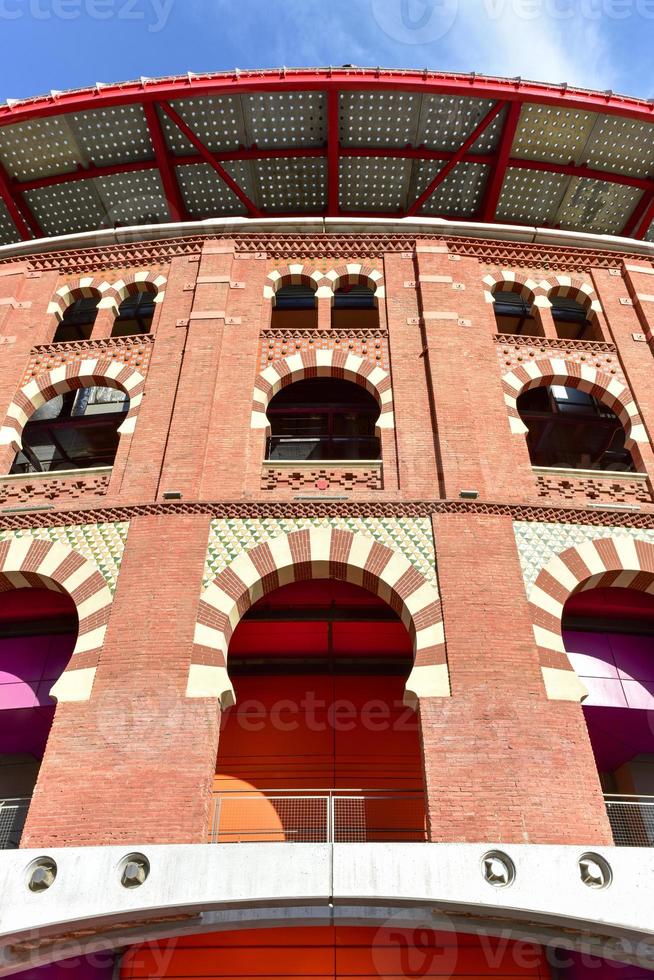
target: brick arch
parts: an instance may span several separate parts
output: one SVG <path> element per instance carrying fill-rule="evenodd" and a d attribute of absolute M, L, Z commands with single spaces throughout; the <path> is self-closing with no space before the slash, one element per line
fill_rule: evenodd
<path fill-rule="evenodd" d="M 513 369 L 502 377 L 505 402 L 508 410 L 510 427 L 513 433 L 527 433 L 528 429 L 520 417 L 517 407 L 517 398 L 522 392 L 538 386 L 560 385 L 577 388 L 595 397 L 613 411 L 619 418 L 625 430 L 627 448 L 631 449 L 635 444 L 648 442 L 644 426 L 633 397 L 627 386 L 610 375 L 588 364 L 576 363 L 558 357 L 536 361 L 530 361 Z"/>
<path fill-rule="evenodd" d="M 86 298 L 97 297 L 98 301 L 98 309 L 105 308 L 112 308 L 117 306 L 116 300 L 113 294 L 113 288 L 108 282 L 90 277 L 83 277 L 78 280 L 66 283 L 57 289 L 48 307 L 48 314 L 56 316 L 57 321 L 61 321 L 68 307 L 78 300 Z"/>
<path fill-rule="evenodd" d="M 274 362 L 258 375 L 255 381 L 251 422 L 252 428 L 265 428 L 268 424 L 266 413 L 270 400 L 280 389 L 297 381 L 317 377 L 332 377 L 351 381 L 365 388 L 376 398 L 380 407 L 380 415 L 376 425 L 380 428 L 392 428 L 394 424 L 393 404 L 390 375 L 371 359 L 340 351 L 318 349 L 295 354 Z"/>
<path fill-rule="evenodd" d="M 114 295 L 117 307 L 128 297 L 141 292 L 147 292 L 154 295 L 154 302 L 157 304 L 162 302 L 165 296 L 166 276 L 145 270 L 138 271 L 115 282 L 110 286 Z"/>
<path fill-rule="evenodd" d="M 271 300 L 274 306 L 276 292 L 284 286 L 299 285 L 306 285 L 316 290 L 316 299 L 332 295 L 332 289 L 331 284 L 322 271 L 315 267 L 300 263 L 291 263 L 271 271 L 268 275 L 264 287 L 264 298 Z"/>
<path fill-rule="evenodd" d="M 106 581 L 96 564 L 77 551 L 59 542 L 52 542 L 27 534 L 11 536 L 0 543 L 0 592 L 23 587 L 44 587 L 50 590 L 68 594 L 76 605 L 79 620 L 78 637 L 70 662 L 50 693 L 61 702 L 89 700 L 105 635 L 112 602 L 112 594 Z"/>
<path fill-rule="evenodd" d="M 562 636 L 562 618 L 565 602 L 575 592 L 598 587 L 626 587 L 645 592 L 654 592 L 654 545 L 627 535 L 614 535 L 607 537 L 592 539 L 568 549 L 551 559 L 540 571 L 528 596 L 533 612 L 533 628 L 548 697 L 554 700 L 582 700 L 588 693 L 576 674 L 566 652 Z"/>
<path fill-rule="evenodd" d="M 189 697 L 219 697 L 225 707 L 235 702 L 227 670 L 229 640 L 240 619 L 259 598 L 288 583 L 315 578 L 331 578 L 362 586 L 387 602 L 399 616 L 413 638 L 414 666 L 406 684 L 405 703 L 415 705 L 419 697 L 450 696 L 440 597 L 437 588 L 425 579 L 403 554 L 360 533 L 329 527 L 311 527 L 275 537 L 243 552 L 211 582 L 201 595 L 194 639 L 195 644 L 187 691 Z"/>
<path fill-rule="evenodd" d="M 140 373 L 121 362 L 104 358 L 77 361 L 37 376 L 17 392 L 9 408 L 3 425 L 0 431 L 0 445 L 11 445 L 17 453 L 22 447 L 22 433 L 25 425 L 33 413 L 46 402 L 60 394 L 81 388 L 99 386 L 116 388 L 125 391 L 131 400 L 126 418 L 118 430 L 122 435 L 134 432 L 139 405 L 143 397 L 144 379 Z"/>
<path fill-rule="evenodd" d="M 484 296 L 487 303 L 494 303 L 494 294 L 499 291 L 516 293 L 532 305 L 540 306 L 549 305 L 546 296 L 546 292 L 536 280 L 511 270 L 502 270 L 483 277 L 484 289 Z"/>
<path fill-rule="evenodd" d="M 595 289 L 588 283 L 579 278 L 565 275 L 556 275 L 541 281 L 540 286 L 547 296 L 551 303 L 551 298 L 557 296 L 569 298 L 576 300 L 584 307 L 589 318 L 593 319 L 602 309 Z"/>
<path fill-rule="evenodd" d="M 326 278 L 330 281 L 333 294 L 338 289 L 346 285 L 366 285 L 373 291 L 376 303 L 385 296 L 383 273 L 372 266 L 359 263 L 349 263 L 337 267 L 326 274 Z"/>

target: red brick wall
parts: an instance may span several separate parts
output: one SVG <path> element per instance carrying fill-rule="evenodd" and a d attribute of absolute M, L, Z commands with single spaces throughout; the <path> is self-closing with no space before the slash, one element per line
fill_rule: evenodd
<path fill-rule="evenodd" d="M 135 518 L 131 523 L 107 634 L 91 701 L 58 706 L 22 842 L 25 847 L 81 846 L 122 842 L 171 843 L 198 842 L 205 839 L 210 787 L 214 775 L 220 711 L 215 701 L 206 699 L 191 700 L 184 698 L 208 535 L 207 519 L 178 517 L 173 523 L 163 517 Z"/>
<path fill-rule="evenodd" d="M 495 338 L 495 321 L 481 281 L 490 267 L 474 254 L 452 256 L 442 240 L 405 253 L 389 247 L 366 261 L 384 272 L 380 350 L 392 379 L 396 427 L 383 433 L 383 489 L 344 479 L 340 471 L 322 485 L 266 484 L 261 472 L 266 432 L 250 428 L 253 384 L 272 337 L 275 353 L 287 341 L 270 333 L 270 303 L 263 300 L 263 286 L 274 261 L 261 252 L 244 253 L 230 240 L 208 240 L 192 253 L 152 262 L 152 247 L 142 262 L 167 276 L 166 297 L 158 312 L 154 340 L 147 345 L 146 388 L 133 437 L 123 439 L 109 487 L 60 484 L 13 501 L 0 484 L 0 524 L 3 508 L 48 500 L 51 525 L 66 519 L 60 511 L 89 510 L 83 519 L 93 523 L 95 507 L 153 504 L 167 491 L 180 491 L 184 502 L 219 501 L 291 506 L 298 489 L 317 500 L 338 494 L 364 508 L 373 503 L 457 499 L 461 490 L 477 490 L 480 501 L 543 506 L 586 505 L 585 490 L 539 484 L 532 471 L 524 437 L 510 432 L 500 377 L 510 369 Z M 59 706 L 24 838 L 25 846 L 202 840 L 218 739 L 218 709 L 215 701 L 184 698 L 208 535 L 208 517 L 175 513 L 133 517 L 104 648 L 91 701 Z M 451 699 L 424 700 L 420 709 L 433 839 L 608 843 L 610 836 L 580 706 L 546 700 L 510 518 L 468 512 L 435 517 L 436 546 L 452 691 Z M 31 274 L 23 260 L 0 268 L 0 296 L 29 306 L 0 305 L 0 410 L 6 410 L 31 364 L 57 354 L 32 350 L 53 340 L 54 319 L 45 312 L 55 289 L 70 277 L 55 270 Z M 617 276 L 599 267 L 582 275 L 594 284 L 606 312 L 605 331 L 650 432 L 654 424 L 651 348 L 631 335 L 643 331 L 643 312 L 619 300 L 647 291 L 634 271 Z M 330 254 L 326 237 L 321 269 L 342 265 L 343 250 Z M 92 274 L 112 280 L 130 270 L 96 268 Z M 651 507 L 626 487 L 624 493 L 647 513 Z M 652 449 L 643 447 L 644 466 L 653 474 Z M 104 337 L 109 325 L 105 316 L 95 328 Z M 5 473 L 14 453 L 4 453 Z"/>

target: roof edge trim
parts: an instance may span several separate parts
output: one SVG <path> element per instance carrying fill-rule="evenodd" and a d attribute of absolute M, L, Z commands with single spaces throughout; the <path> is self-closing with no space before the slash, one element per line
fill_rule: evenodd
<path fill-rule="evenodd" d="M 614 252 L 636 253 L 648 258 L 654 258 L 654 243 L 628 238 L 531 226 L 456 221 L 438 218 L 327 218 L 306 216 L 289 218 L 214 218 L 206 220 L 106 229 L 27 241 L 0 246 L 0 261 L 56 251 L 86 249 L 203 235 L 209 236 L 250 233 L 324 235 L 333 234 L 420 234 L 493 240 Z"/>

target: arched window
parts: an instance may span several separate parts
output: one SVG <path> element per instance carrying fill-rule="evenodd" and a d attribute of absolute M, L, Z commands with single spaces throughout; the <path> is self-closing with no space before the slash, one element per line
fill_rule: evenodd
<path fill-rule="evenodd" d="M 332 327 L 344 329 L 351 328 L 359 328 L 376 329 L 379 325 L 379 317 L 377 305 L 373 289 L 369 286 L 364 284 L 348 284 L 338 288 L 334 294 L 331 323 Z"/>
<path fill-rule="evenodd" d="M 518 413 L 528 429 L 527 441 L 532 465 L 537 466 L 595 470 L 636 471 L 630 451 L 625 449 L 625 433 L 619 418 L 601 402 L 577 388 L 554 385 L 533 388 L 520 395 L 517 401 Z"/>
<path fill-rule="evenodd" d="M 317 304 L 315 288 L 307 284 L 284 285 L 275 293 L 271 327 L 292 328 L 316 328 L 318 323 Z"/>
<path fill-rule="evenodd" d="M 54 338 L 54 342 L 63 342 L 90 339 L 98 311 L 99 295 L 76 300 L 66 309 L 62 319 L 59 323 Z"/>
<path fill-rule="evenodd" d="M 590 589 L 579 588 L 565 603 L 562 623 L 564 644 L 572 665 L 589 692 L 583 708 L 597 766 L 607 798 L 607 809 L 617 844 L 654 846 L 654 595 L 628 588 L 611 587 Z"/>
<path fill-rule="evenodd" d="M 217 803 L 210 840 L 225 843 L 241 841 L 419 841 L 425 839 L 422 762 L 417 717 L 403 708 L 403 690 L 413 662 L 412 639 L 397 614 L 381 599 L 359 586 L 323 578 L 289 584 L 273 591 L 253 605 L 236 627 L 229 645 L 228 668 L 236 692 L 236 704 L 223 713 L 214 787 Z"/>
<path fill-rule="evenodd" d="M 109 466 L 113 465 L 120 437 L 118 431 L 129 408 L 129 397 L 121 390 L 105 387 L 76 389 L 55 397 L 35 411 L 25 426 L 22 438 L 23 448 L 16 456 L 10 473 L 47 472 Z"/>
<path fill-rule="evenodd" d="M 0 593 L 0 849 L 17 848 L 55 712 L 55 703 L 49 693 L 67 665 L 74 649 L 78 630 L 78 617 L 75 605 L 67 594 L 43 588 L 19 588 Z"/>
<path fill-rule="evenodd" d="M 121 303 L 113 327 L 111 337 L 120 337 L 150 333 L 155 310 L 155 294 L 144 290 L 129 296 Z"/>
<path fill-rule="evenodd" d="M 281 389 L 271 400 L 267 411 L 270 427 L 267 449 L 267 460 L 345 460 L 366 459 L 375 460 L 380 458 L 380 441 L 375 432 L 375 424 L 380 413 L 378 402 L 366 389 L 352 382 L 326 377 L 299 381 Z"/>
<path fill-rule="evenodd" d="M 539 322 L 533 314 L 532 305 L 525 299 L 517 293 L 505 291 L 496 291 L 493 297 L 495 315 L 498 333 L 503 334 L 529 336 L 541 336 L 543 332 Z"/>
<path fill-rule="evenodd" d="M 551 312 L 556 328 L 557 336 L 562 339 L 601 341 L 602 339 L 596 316 L 591 322 L 583 305 L 575 299 L 559 296 L 550 296 L 552 306 Z"/>

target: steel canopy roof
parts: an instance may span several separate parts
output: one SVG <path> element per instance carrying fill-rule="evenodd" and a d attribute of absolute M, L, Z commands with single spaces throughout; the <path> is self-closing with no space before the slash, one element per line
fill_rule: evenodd
<path fill-rule="evenodd" d="M 426 216 L 545 227 L 654 240 L 654 104 L 648 101 L 574 88 L 486 76 L 345 67 L 241 72 L 148 79 L 67 92 L 0 105 L 0 244 L 107 228 L 221 217 L 362 216 L 394 218 Z"/>

